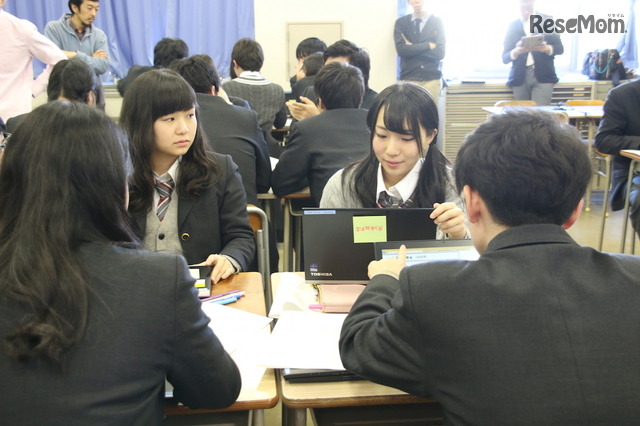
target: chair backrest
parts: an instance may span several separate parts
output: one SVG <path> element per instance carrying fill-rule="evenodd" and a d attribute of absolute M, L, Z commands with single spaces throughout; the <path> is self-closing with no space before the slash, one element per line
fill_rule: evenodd
<path fill-rule="evenodd" d="M 587 99 L 570 99 L 565 102 L 565 105 L 570 106 L 599 106 L 604 105 L 604 101 L 603 100 L 593 99 L 595 100 Z"/>
<path fill-rule="evenodd" d="M 247 211 L 250 224 L 255 233 L 256 241 L 256 255 L 258 263 L 258 269 L 262 276 L 266 307 L 266 311 L 269 312 L 272 302 L 272 295 L 270 275 L 269 242 L 269 229 L 268 220 L 266 214 L 263 210 L 252 204 L 247 204 Z"/>
<path fill-rule="evenodd" d="M 536 102 L 532 100 L 499 100 L 493 105 L 497 107 L 512 106 L 517 106 L 522 107 L 533 106 L 537 106 Z"/>

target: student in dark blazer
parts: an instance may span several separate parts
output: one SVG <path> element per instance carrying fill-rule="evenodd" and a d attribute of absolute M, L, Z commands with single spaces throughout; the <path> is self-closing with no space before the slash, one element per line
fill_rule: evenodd
<path fill-rule="evenodd" d="M 640 369 L 640 259 L 634 256 L 601 253 L 591 248 L 579 246 L 565 230 L 576 221 L 583 207 L 583 196 L 592 174 L 589 157 L 572 127 L 560 124 L 552 114 L 536 111 L 517 111 L 493 117 L 468 136 L 457 156 L 455 171 L 457 188 L 464 193 L 473 242 L 481 257 L 477 261 L 447 260 L 423 263 L 403 269 L 406 250 L 401 250 L 400 258 L 374 262 L 368 267 L 371 280 L 345 320 L 340 339 L 341 358 L 346 368 L 364 377 L 420 396 L 430 396 L 441 402 L 445 415 L 445 424 L 488 425 L 579 425 L 588 424 L 635 425 L 639 419 Z"/>
<path fill-rule="evenodd" d="M 248 109 L 232 105 L 219 95 L 221 87 L 219 74 L 212 59 L 207 55 L 195 55 L 191 57 L 176 61 L 169 67 L 179 73 L 194 89 L 200 110 L 201 125 L 213 149 L 218 153 L 230 155 L 238 167 L 246 193 L 248 202 L 255 205 L 260 205 L 256 193 L 267 193 L 270 188 L 271 166 L 267 144 L 258 122 L 256 113 Z"/>
<path fill-rule="evenodd" d="M 555 56 L 560 55 L 565 51 L 559 35 L 555 33 L 545 33 L 543 42 L 531 49 L 525 48 L 520 41 L 522 37 L 530 35 L 530 17 L 533 13 L 534 0 L 519 0 L 522 18 L 512 22 L 508 28 L 504 43 L 504 48 L 502 59 L 505 64 L 512 63 L 507 85 L 511 87 L 516 100 L 533 100 L 539 105 L 550 105 L 554 85 L 559 80 L 556 74 L 554 63 Z M 544 20 L 552 17 L 546 15 L 541 15 Z"/>
<path fill-rule="evenodd" d="M 292 124 L 289 137 L 282 154 L 272 176 L 272 187 L 275 195 L 283 195 L 295 192 L 309 186 L 314 205 L 318 207 L 325 184 L 333 174 L 344 166 L 365 156 L 369 150 L 369 134 L 366 121 L 367 111 L 359 108 L 364 90 L 362 74 L 357 68 L 341 62 L 335 62 L 324 66 L 316 76 L 314 84 L 321 113 Z"/>
<path fill-rule="evenodd" d="M 213 266 L 212 279 L 214 283 L 235 273 L 246 270 L 253 261 L 255 249 L 254 234 L 248 222 L 246 197 L 237 168 L 229 156 L 206 152 L 206 143 L 199 125 L 195 93 L 188 83 L 173 70 L 164 69 L 149 71 L 138 77 L 128 89 L 123 102 L 120 122 L 129 134 L 134 170 L 130 186 L 130 201 L 129 210 L 136 222 L 139 235 L 148 250 L 183 254 L 189 264 L 208 265 Z"/>
<path fill-rule="evenodd" d="M 604 114 L 595 138 L 595 148 L 602 152 L 613 155 L 613 180 L 610 201 L 614 211 L 623 209 L 626 195 L 626 185 L 629 179 L 629 169 L 630 159 L 619 154 L 620 150 L 631 149 L 640 150 L 640 81 L 635 81 L 618 86 L 610 91 L 604 104 Z M 640 190 L 640 176 L 636 170 L 632 179 L 630 214 L 630 218 L 636 232 L 640 234 L 640 198 L 637 194 Z"/>
<path fill-rule="evenodd" d="M 3 343 L 0 353 L 0 373 L 4 387 L 0 393 L 0 423 L 8 425 L 76 424 L 97 425 L 162 425 L 163 421 L 165 376 L 173 386 L 175 398 L 192 408 L 222 408 L 234 402 L 240 392 L 241 380 L 237 367 L 208 326 L 209 320 L 202 311 L 183 257 L 136 250 L 137 243 L 127 213 L 127 177 L 131 170 L 126 135 L 115 123 L 98 110 L 81 103 L 55 101 L 34 110 L 12 136 L 0 174 L 0 302 L 0 333 Z"/>

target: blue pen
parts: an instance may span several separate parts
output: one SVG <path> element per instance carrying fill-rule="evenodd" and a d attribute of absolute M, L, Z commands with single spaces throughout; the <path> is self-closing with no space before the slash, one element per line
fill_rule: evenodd
<path fill-rule="evenodd" d="M 239 299 L 235 297 L 227 297 L 229 298 L 225 298 L 214 300 L 213 299 L 210 303 L 220 304 L 223 305 L 232 303 L 237 301 Z"/>

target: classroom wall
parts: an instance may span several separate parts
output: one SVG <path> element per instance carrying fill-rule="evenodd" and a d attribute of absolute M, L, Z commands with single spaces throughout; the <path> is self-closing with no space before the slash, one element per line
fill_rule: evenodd
<path fill-rule="evenodd" d="M 343 21 L 343 37 L 366 49 L 371 57 L 370 87 L 378 92 L 396 81 L 396 68 L 397 58 L 393 42 L 393 29 L 397 14 L 397 0 L 328 0 L 316 1 L 284 0 L 255 0 L 255 38 L 262 46 L 265 53 L 265 63 L 262 69 L 262 74 L 272 81 L 279 84 L 286 90 L 290 90 L 287 62 L 286 22 L 323 21 Z"/>

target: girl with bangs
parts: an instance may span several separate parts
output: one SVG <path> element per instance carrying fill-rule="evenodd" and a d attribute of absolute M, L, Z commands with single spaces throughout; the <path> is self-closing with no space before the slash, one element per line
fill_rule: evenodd
<path fill-rule="evenodd" d="M 134 80 L 125 94 L 122 107 L 120 122 L 129 134 L 134 172 L 131 180 L 129 210 L 137 226 L 136 230 L 147 250 L 182 254 L 191 266 L 212 266 L 211 277 L 213 284 L 235 273 L 247 270 L 253 261 L 255 248 L 253 231 L 248 222 L 246 197 L 237 168 L 229 156 L 205 151 L 206 140 L 198 122 L 198 113 L 195 93 L 189 84 L 173 70 L 150 70 Z"/>
<path fill-rule="evenodd" d="M 420 86 L 409 83 L 400 83 L 388 87 L 377 96 L 366 118 L 371 135 L 371 151 L 367 157 L 335 173 L 325 186 L 320 204 L 320 208 L 369 208 L 373 207 L 388 208 L 435 208 L 431 216 L 438 226 L 437 238 L 468 238 L 462 199 L 456 191 L 448 160 L 435 145 L 438 129 L 438 114 L 437 107 L 428 92 Z"/>

